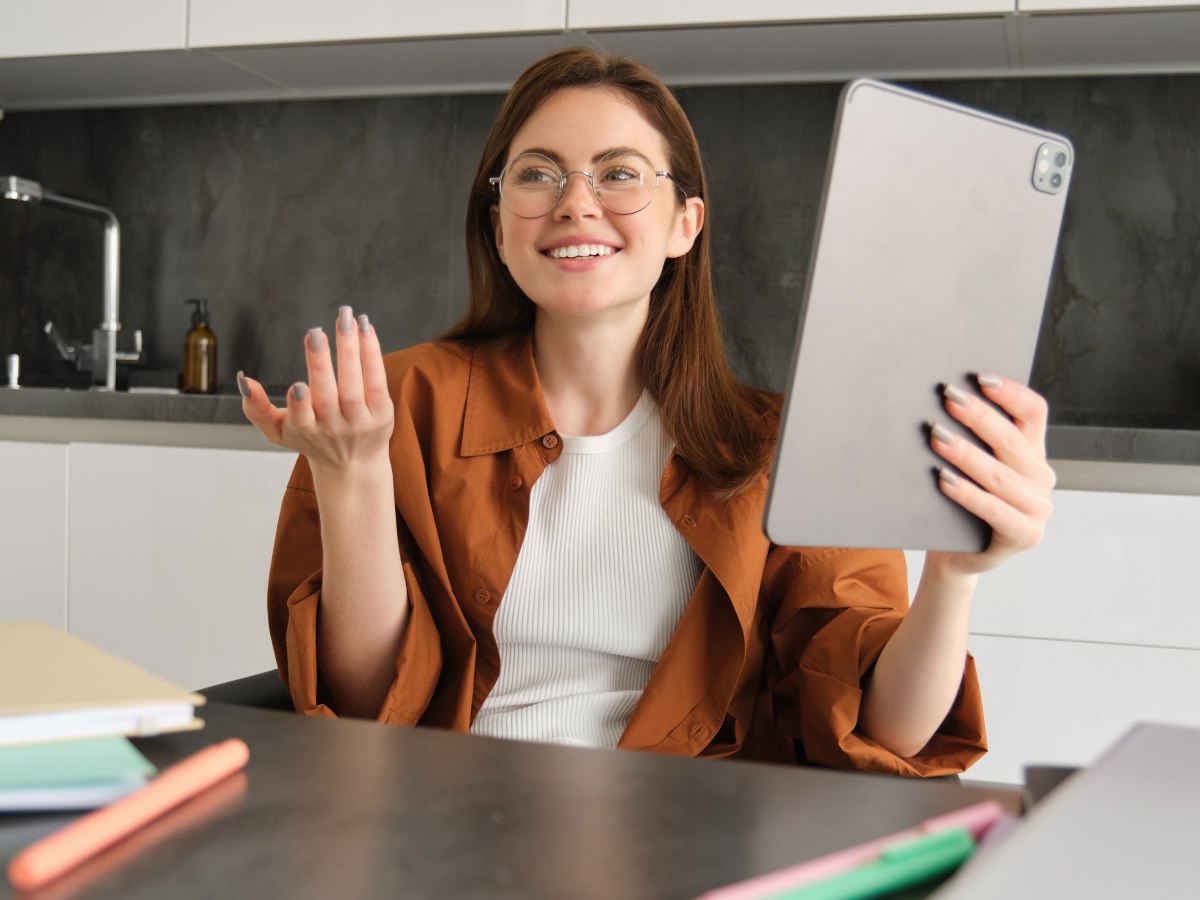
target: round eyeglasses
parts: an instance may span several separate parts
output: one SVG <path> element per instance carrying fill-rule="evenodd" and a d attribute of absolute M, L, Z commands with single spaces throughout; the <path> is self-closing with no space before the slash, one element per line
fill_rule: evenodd
<path fill-rule="evenodd" d="M 574 174 L 584 175 L 598 202 L 609 212 L 620 215 L 629 215 L 645 209 L 654 198 L 661 177 L 675 180 L 669 172 L 655 170 L 649 161 L 637 154 L 622 151 L 604 156 L 598 161 L 594 173 L 576 169 L 564 173 L 550 157 L 535 153 L 524 153 L 511 160 L 498 177 L 488 178 L 489 184 L 498 189 L 503 205 L 520 218 L 537 218 L 547 215 L 554 209 L 564 193 L 568 178 Z"/>

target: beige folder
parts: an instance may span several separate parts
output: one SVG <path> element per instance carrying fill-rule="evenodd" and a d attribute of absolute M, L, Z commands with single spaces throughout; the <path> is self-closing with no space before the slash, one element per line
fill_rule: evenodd
<path fill-rule="evenodd" d="M 0 623 L 0 746 L 111 735 L 142 736 L 199 728 L 204 723 L 195 717 L 195 708 L 206 702 L 204 696 L 187 690 L 57 628 L 43 623 Z"/>

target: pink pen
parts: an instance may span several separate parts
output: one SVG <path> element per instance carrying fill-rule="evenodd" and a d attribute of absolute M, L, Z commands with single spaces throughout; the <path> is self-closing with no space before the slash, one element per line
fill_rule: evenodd
<path fill-rule="evenodd" d="M 813 860 L 707 892 L 696 900 L 752 900 L 791 889 L 840 874 L 878 859 L 882 850 L 895 844 L 954 827 L 965 827 L 977 841 L 989 828 L 1006 817 L 1004 809 L 995 801 L 985 801 L 956 811 L 928 819 L 916 827 L 817 858 Z"/>
<path fill-rule="evenodd" d="M 11 860 L 8 869 L 9 879 L 18 890 L 31 891 L 41 887 L 190 798 L 242 768 L 248 760 L 248 746 L 235 737 L 208 747 L 169 767 L 147 785 L 110 805 L 88 814 L 28 847 Z"/>

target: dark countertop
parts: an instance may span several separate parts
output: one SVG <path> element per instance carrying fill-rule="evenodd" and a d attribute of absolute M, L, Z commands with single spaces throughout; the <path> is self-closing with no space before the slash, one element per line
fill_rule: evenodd
<path fill-rule="evenodd" d="M 74 418 L 248 425 L 242 412 L 240 394 L 197 395 L 189 394 L 101 392 L 23 387 L 19 389 L 0 389 L 0 415 L 45 416 Z"/>
<path fill-rule="evenodd" d="M 234 393 L 212 395 L 105 392 L 32 388 L 0 389 L 0 436 L 5 436 L 3 417 L 9 416 L 153 423 L 179 423 L 233 426 L 252 432 L 242 413 L 240 396 Z M 1068 414 L 1059 422 L 1051 425 L 1047 434 L 1050 460 L 1185 466 L 1200 466 L 1200 421 L 1185 419 L 1169 423 L 1171 427 L 1161 427 L 1163 423 L 1112 417 L 1083 418 L 1078 414 Z M 93 439 L 81 432 L 80 441 Z"/>
<path fill-rule="evenodd" d="M 1048 454 L 1051 460 L 1082 460 L 1102 462 L 1178 465 L 1200 465 L 1200 428 L 1180 429 L 1071 425 L 1051 425 L 1047 435 Z"/>
<path fill-rule="evenodd" d="M 237 450 L 282 450 L 266 441 L 248 422 L 242 412 L 240 396 L 234 393 L 207 395 L 151 393 L 98 392 L 23 387 L 17 390 L 0 388 L 0 439 L 58 444 L 81 443 L 106 443 Z"/>

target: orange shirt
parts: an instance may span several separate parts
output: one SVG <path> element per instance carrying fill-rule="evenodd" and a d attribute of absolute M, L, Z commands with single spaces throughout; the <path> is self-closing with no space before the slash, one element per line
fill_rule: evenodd
<path fill-rule="evenodd" d="M 694 593 L 619 741 L 619 746 L 682 755 L 789 761 L 908 775 L 941 775 L 961 772 L 986 751 L 981 702 L 972 659 L 967 658 L 962 685 L 946 721 L 922 751 L 911 759 L 898 757 L 855 730 L 864 680 L 907 609 L 907 575 L 900 551 L 778 547 L 769 543 L 761 528 L 766 478 L 728 502 L 713 501 L 683 458 L 671 456 L 659 487 L 661 507 L 704 564 Z M 519 552 L 528 518 L 530 489 L 561 450 L 526 339 L 511 349 L 495 344 L 426 344 L 388 355 L 385 360 L 396 419 L 390 446 L 401 550 L 411 612 L 396 664 L 396 677 L 377 716 L 383 722 L 466 730 L 498 677 L 500 661 L 492 626 Z M 299 712 L 333 716 L 318 670 L 316 646 L 322 559 L 318 511 L 309 468 L 300 457 L 283 500 L 268 588 L 269 625 L 278 665 Z"/>

